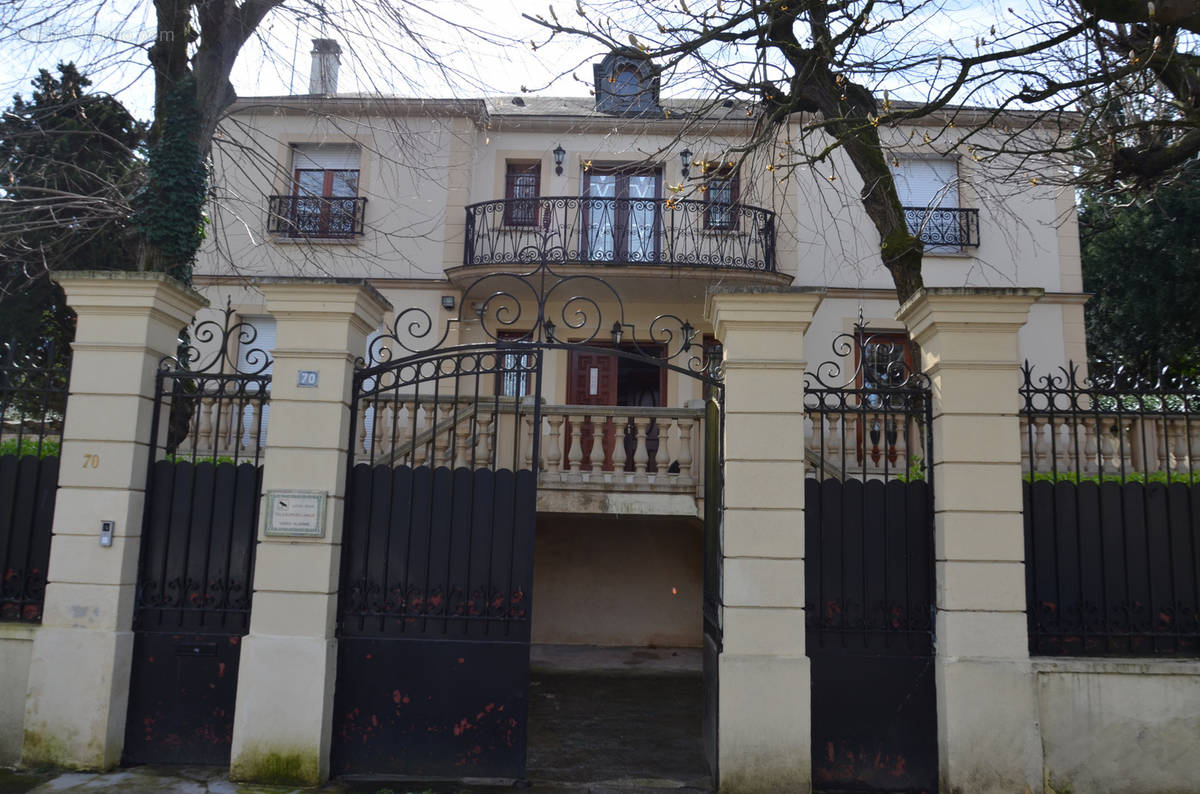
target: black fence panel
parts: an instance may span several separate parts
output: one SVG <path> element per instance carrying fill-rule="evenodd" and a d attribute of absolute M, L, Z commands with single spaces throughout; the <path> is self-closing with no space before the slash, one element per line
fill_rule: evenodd
<path fill-rule="evenodd" d="M 40 622 L 49 560 L 53 517 L 59 470 L 59 456 L 1 455 L 0 461 L 0 514 L 0 620 Z"/>
<path fill-rule="evenodd" d="M 1024 484 L 1030 648 L 1033 655 L 1200 656 L 1200 585 L 1196 573 L 1200 556 L 1200 530 L 1191 508 L 1200 497 L 1200 486 L 1180 483 L 1051 482 L 1043 480 Z"/>
<path fill-rule="evenodd" d="M 18 351 L 6 344 L 0 350 L 0 621 L 41 622 L 59 471 L 60 451 L 71 359 L 69 350 L 62 351 L 52 344 L 30 351 Z"/>
<path fill-rule="evenodd" d="M 1073 364 L 1050 375 L 1036 376 L 1028 363 L 1023 369 L 1022 444 L 1027 602 L 1030 653 L 1038 656 L 1200 656 L 1200 484 L 1200 382 L 1166 373 L 1153 380 L 1093 362 L 1090 377 Z"/>

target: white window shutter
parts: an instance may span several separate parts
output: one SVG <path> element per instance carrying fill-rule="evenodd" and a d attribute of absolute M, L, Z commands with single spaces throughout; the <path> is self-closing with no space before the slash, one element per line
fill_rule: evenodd
<path fill-rule="evenodd" d="M 936 159 L 902 158 L 897 166 L 892 166 L 901 203 L 905 207 L 930 208 L 938 207 L 949 208 L 958 207 L 958 183 L 957 164 L 956 160 Z"/>
<path fill-rule="evenodd" d="M 292 146 L 293 169 L 346 170 L 359 170 L 361 157 L 360 148 L 353 144 L 296 144 Z"/>

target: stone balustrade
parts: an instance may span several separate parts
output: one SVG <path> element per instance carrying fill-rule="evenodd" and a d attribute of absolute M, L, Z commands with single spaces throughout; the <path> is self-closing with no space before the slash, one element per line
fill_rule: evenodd
<path fill-rule="evenodd" d="M 1200 460 L 1200 425 L 1187 415 L 1151 417 L 1126 414 L 1097 412 L 1084 414 L 1022 415 L 1020 419 L 1022 459 L 1022 471 L 1026 474 L 1072 473 L 1087 476 L 1168 473 L 1189 475 Z"/>
<path fill-rule="evenodd" d="M 805 453 L 812 475 L 819 478 L 850 479 L 890 478 L 900 476 L 920 476 L 925 467 L 925 429 L 912 416 L 897 412 L 872 411 L 865 409 L 840 409 L 826 411 L 812 410 L 806 411 L 805 430 Z"/>
<path fill-rule="evenodd" d="M 182 459 L 215 458 L 230 458 L 238 461 L 258 459 L 265 445 L 269 410 L 269 404 L 255 393 L 229 397 L 218 392 L 195 397 L 190 396 L 177 402 L 192 412 L 187 425 L 187 435 L 172 449 L 169 444 L 163 447 L 166 452 Z M 165 408 L 159 421 L 167 426 L 168 439 L 174 433 L 170 425 L 177 423 L 178 411 L 169 419 Z"/>
<path fill-rule="evenodd" d="M 703 408 L 678 408 L 563 405 L 543 407 L 539 487 L 568 489 L 584 486 L 606 490 L 675 493 L 694 493 L 701 487 L 702 451 L 697 440 L 702 438 Z M 526 435 L 532 437 L 532 417 L 526 417 Z M 532 444 L 525 444 L 526 455 L 531 454 Z"/>

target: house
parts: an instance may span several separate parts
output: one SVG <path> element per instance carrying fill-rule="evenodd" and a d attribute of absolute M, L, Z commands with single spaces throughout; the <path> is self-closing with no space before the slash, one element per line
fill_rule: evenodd
<path fill-rule="evenodd" d="M 229 764 L 238 778 L 310 784 L 340 774 L 524 778 L 530 656 L 549 646 L 689 649 L 704 669 L 705 752 L 722 791 L 803 791 L 815 786 L 893 790 L 1048 790 L 1042 773 L 1090 783 L 1096 758 L 1131 758 L 1116 738 L 1140 731 L 1128 747 L 1185 743 L 1136 702 L 1179 717 L 1195 702 L 1194 662 L 1145 669 L 1109 659 L 1031 660 L 1031 648 L 1088 649 L 1086 627 L 1044 629 L 1030 616 L 1058 610 L 1026 578 L 1021 475 L 1053 465 L 1110 466 L 1119 424 L 1101 411 L 1020 409 L 1019 361 L 1046 371 L 1086 358 L 1073 197 L 1046 178 L 1003 180 L 941 121 L 889 133 L 889 153 L 912 228 L 926 241 L 925 292 L 898 308 L 852 169 L 839 161 L 780 174 L 778 147 L 743 151 L 755 125 L 744 105 L 662 98 L 652 63 L 616 52 L 595 66 L 595 96 L 425 100 L 338 94 L 335 42 L 317 41 L 310 95 L 238 99 L 218 139 L 209 243 L 195 267 L 196 294 L 152 276 L 74 278 L 63 285 L 90 339 L 103 339 L 118 301 L 152 341 L 136 349 L 80 344 L 62 459 L 104 437 L 104 459 L 130 462 L 97 486 L 90 469 L 64 469 L 56 515 L 44 625 L 29 632 L 11 677 L 26 678 L 23 761 L 101 765 L 168 759 Z M 1190 459 L 1188 425 L 1152 417 L 1173 450 L 1139 457 L 1172 467 Z M 118 354 L 138 366 L 139 391 L 110 395 L 98 373 Z M 1138 776 L 1163 789 L 1190 778 L 1183 762 L 1109 777 L 1115 791 Z M 96 551 L 88 534 L 101 498 L 118 555 Z M 82 658 L 99 659 L 93 681 L 67 668 Z M 175 330 L 195 315 L 187 350 L 177 353 Z M 1192 638 L 1172 636 L 1161 652 L 1188 655 Z M 76 593 L 113 605 L 93 620 Z M 1087 720 L 1122 730 L 1074 733 Z M 102 715 L 76 731 L 75 712 Z"/>

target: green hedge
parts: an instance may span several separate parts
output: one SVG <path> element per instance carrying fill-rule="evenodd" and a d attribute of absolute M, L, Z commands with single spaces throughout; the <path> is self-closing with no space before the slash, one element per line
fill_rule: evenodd
<path fill-rule="evenodd" d="M 60 452 L 60 441 L 47 439 L 40 442 L 35 438 L 23 438 L 21 439 L 10 439 L 0 442 L 0 455 L 32 456 L 43 457 L 58 456 Z"/>

